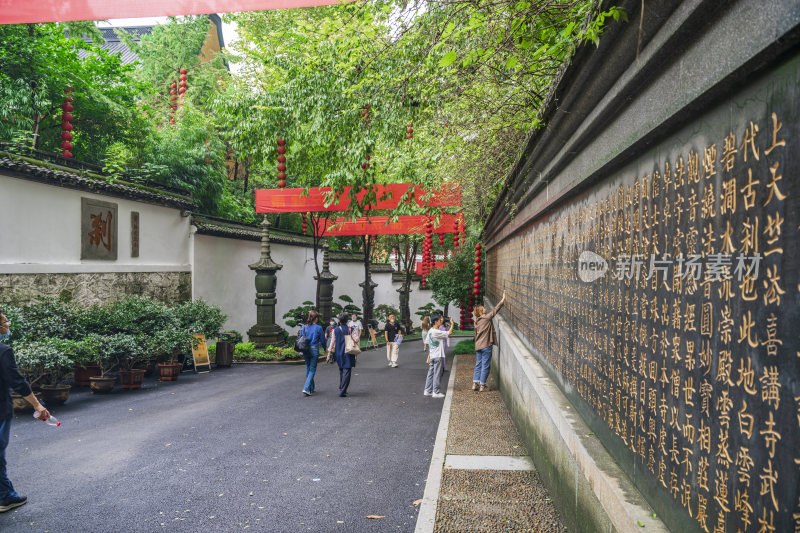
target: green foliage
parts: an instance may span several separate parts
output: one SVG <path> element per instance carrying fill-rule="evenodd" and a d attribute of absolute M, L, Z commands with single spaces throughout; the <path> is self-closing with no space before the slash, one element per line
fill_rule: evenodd
<path fill-rule="evenodd" d="M 219 340 L 222 341 L 232 342 L 236 344 L 243 342 L 243 334 L 236 330 L 228 330 L 219 334 Z"/>
<path fill-rule="evenodd" d="M 430 302 L 419 308 L 415 314 L 420 317 L 420 321 L 426 317 L 430 317 L 435 314 L 442 314 L 442 310 L 436 309 L 436 306 L 431 302 Z"/>
<path fill-rule="evenodd" d="M 118 56 L 101 49 L 97 44 L 85 42 L 78 37 L 88 32 L 96 43 L 100 34 L 93 23 L 62 23 L 52 24 L 0 25 L 0 96 L 4 100 L 0 110 L 0 140 L 11 140 L 23 131 L 33 141 L 32 132 L 38 127 L 37 148 L 61 153 L 61 109 L 65 87 L 74 87 L 73 140 L 75 157 L 96 163 L 109 145 L 124 138 L 127 126 L 136 121 L 135 99 L 136 89 L 132 78 L 133 66 L 122 64 Z"/>
<path fill-rule="evenodd" d="M 74 368 L 74 361 L 70 356 L 76 349 L 76 341 L 47 337 L 37 341 L 19 342 L 15 348 L 15 358 L 20 372 L 32 383 L 56 385 Z"/>
<path fill-rule="evenodd" d="M 313 301 L 304 301 L 302 305 L 291 309 L 283 315 L 286 324 L 291 328 L 297 327 L 305 323 L 306 320 L 310 311 L 316 308 Z"/>
<path fill-rule="evenodd" d="M 388 321 L 388 316 L 392 314 L 399 320 L 400 314 L 399 310 L 391 306 L 384 304 L 382 304 L 375 307 L 374 311 L 375 317 L 378 321 L 384 322 Z"/>
<path fill-rule="evenodd" d="M 302 359 L 302 355 L 289 348 L 273 346 L 267 346 L 261 350 L 250 349 L 237 352 L 234 352 L 234 359 L 238 361 L 254 361 L 293 360 Z"/>
<path fill-rule="evenodd" d="M 202 299 L 195 299 L 195 300 L 183 303 L 173 308 L 173 315 L 177 320 L 177 326 L 181 330 L 191 334 L 204 334 L 207 340 L 217 337 L 220 330 L 228 317 L 222 313 L 221 307 L 206 304 Z"/>
<path fill-rule="evenodd" d="M 128 369 L 147 359 L 168 356 L 173 361 L 179 353 L 187 351 L 191 345 L 193 333 L 203 333 L 210 339 L 216 337 L 226 318 L 219 307 L 209 305 L 199 299 L 170 308 L 145 297 L 133 296 L 102 306 L 98 305 L 82 308 L 52 299 L 44 299 L 25 307 L 7 306 L 3 311 L 12 322 L 11 329 L 13 334 L 9 341 L 15 349 L 47 338 L 49 348 L 56 346 L 69 356 L 75 364 L 84 365 L 98 360 L 106 372 L 116 367 Z"/>
<path fill-rule="evenodd" d="M 252 353 L 255 349 L 255 344 L 251 342 L 245 342 L 241 343 L 237 343 L 234 348 L 234 356 L 238 355 L 241 356 Z"/>
<path fill-rule="evenodd" d="M 474 354 L 476 353 L 474 340 L 462 340 L 455 345 L 453 349 L 453 355 L 463 355 Z"/>
<path fill-rule="evenodd" d="M 339 299 L 344 302 L 345 302 L 345 306 L 340 306 L 333 310 L 334 317 L 342 313 L 346 313 L 350 317 L 353 313 L 359 316 L 362 316 L 362 311 L 360 307 L 353 303 L 353 299 L 348 295 L 344 294 L 339 296 Z"/>
<path fill-rule="evenodd" d="M 469 299 L 473 287 L 474 273 L 474 252 L 470 246 L 465 246 L 456 254 L 452 256 L 448 264 L 441 268 L 433 270 L 427 277 L 427 285 L 431 288 L 434 300 L 440 305 L 445 306 L 454 301 L 461 305 Z"/>
<path fill-rule="evenodd" d="M 69 305 L 52 298 L 41 298 L 34 303 L 25 307 L 7 306 L 3 308 L 3 312 L 11 322 L 10 331 L 11 335 L 5 343 L 16 347 L 16 343 L 27 342 L 51 337 L 62 338 L 76 338 L 80 336 L 82 331 L 81 325 L 75 322 L 73 307 Z"/>

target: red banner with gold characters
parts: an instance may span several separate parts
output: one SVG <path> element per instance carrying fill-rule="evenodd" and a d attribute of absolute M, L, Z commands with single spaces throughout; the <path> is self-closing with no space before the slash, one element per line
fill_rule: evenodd
<path fill-rule="evenodd" d="M 307 196 L 304 188 L 278 189 L 256 189 L 255 205 L 257 213 L 322 212 L 345 211 L 350 207 L 352 188 L 346 187 L 339 200 L 326 205 L 331 188 L 324 188 L 309 188 Z M 403 184 L 374 185 L 370 189 L 362 189 L 354 195 L 361 204 L 369 192 L 374 191 L 377 201 L 370 208 L 375 210 L 396 208 L 402 202 L 416 202 L 418 206 L 437 207 L 455 207 L 461 204 L 461 190 L 459 184 L 446 186 L 430 195 L 427 190 L 413 184 L 405 183 Z"/>
<path fill-rule="evenodd" d="M 350 236 L 373 235 L 408 234 L 420 234 L 425 232 L 425 226 L 430 217 L 423 215 L 412 215 L 410 216 L 400 216 L 393 222 L 390 217 L 383 216 L 363 217 L 353 221 L 342 218 L 315 221 L 315 234 L 319 236 Z M 438 225 L 434 222 L 432 233 L 451 233 L 455 231 L 457 221 L 463 224 L 463 215 L 459 213 L 454 215 L 445 214 L 440 216 Z"/>

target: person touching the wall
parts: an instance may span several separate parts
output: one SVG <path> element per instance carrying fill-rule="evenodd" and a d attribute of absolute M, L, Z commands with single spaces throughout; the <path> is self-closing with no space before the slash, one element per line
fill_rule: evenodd
<path fill-rule="evenodd" d="M 474 372 L 472 390 L 482 392 L 486 390 L 486 381 L 490 370 L 493 346 L 497 341 L 492 319 L 503 306 L 506 298 L 505 290 L 501 299 L 492 311 L 487 313 L 483 305 L 479 305 L 474 308 L 475 324 L 475 338 L 476 360 Z"/>

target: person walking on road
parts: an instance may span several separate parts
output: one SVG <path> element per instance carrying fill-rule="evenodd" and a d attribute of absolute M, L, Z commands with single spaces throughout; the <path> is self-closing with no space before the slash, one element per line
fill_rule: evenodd
<path fill-rule="evenodd" d="M 363 329 L 363 325 L 356 313 L 351 314 L 351 319 L 347 324 L 350 329 L 351 333 L 355 332 L 357 329 L 359 340 L 361 337 Z"/>
<path fill-rule="evenodd" d="M 340 376 L 339 397 L 346 397 L 348 388 L 350 383 L 352 368 L 355 367 L 355 356 L 351 354 L 346 353 L 345 349 L 346 345 L 345 336 L 351 334 L 347 323 L 347 315 L 343 313 L 339 317 L 339 325 L 333 329 L 334 344 L 333 357 L 338 365 L 340 370 Z M 331 360 L 331 353 L 329 352 L 327 360 Z"/>
<path fill-rule="evenodd" d="M 425 384 L 424 395 L 436 398 L 444 398 L 445 395 L 441 393 L 440 386 L 441 378 L 443 370 L 443 364 L 445 357 L 445 341 L 453 331 L 454 321 L 450 317 L 450 326 L 448 331 L 442 331 L 438 328 L 444 323 L 444 317 L 439 314 L 432 318 L 433 326 L 429 331 L 427 337 L 429 349 L 429 358 L 430 362 Z"/>
<path fill-rule="evenodd" d="M 11 421 L 13 417 L 13 406 L 11 394 L 11 390 L 23 396 L 26 401 L 31 404 L 38 415 L 39 420 L 45 421 L 50 417 L 50 413 L 41 404 L 33 393 L 29 384 L 18 370 L 12 348 L 2 342 L 10 336 L 9 329 L 10 323 L 2 313 L 0 313 L 0 512 L 5 512 L 25 504 L 28 497 L 19 495 L 15 490 L 7 474 L 7 466 L 5 454 L 9 442 Z"/>
<path fill-rule="evenodd" d="M 398 333 L 403 334 L 402 326 L 395 322 L 395 315 L 391 313 L 385 326 L 385 337 L 387 349 L 387 359 L 389 367 L 397 368 L 398 366 L 397 362 L 399 354 L 399 347 L 396 341 L 396 337 Z"/>
<path fill-rule="evenodd" d="M 501 299 L 492 311 L 488 313 L 482 305 L 476 306 L 474 310 L 475 320 L 475 338 L 476 360 L 474 372 L 472 390 L 482 392 L 486 390 L 486 381 L 490 370 L 492 355 L 492 347 L 497 341 L 492 319 L 503 306 L 505 301 L 506 295 L 505 290 Z"/>
<path fill-rule="evenodd" d="M 311 396 L 315 390 L 315 384 L 314 377 L 316 372 L 319 354 L 323 341 L 323 328 L 318 324 L 319 314 L 316 310 L 310 310 L 306 323 L 301 329 L 301 335 L 305 336 L 308 345 L 307 349 L 302 353 L 305 360 L 306 376 L 304 387 L 302 392 L 306 396 Z"/>

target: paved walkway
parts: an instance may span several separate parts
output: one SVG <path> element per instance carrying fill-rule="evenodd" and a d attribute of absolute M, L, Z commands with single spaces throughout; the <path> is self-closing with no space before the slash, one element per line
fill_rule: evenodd
<path fill-rule="evenodd" d="M 48 427 L 25 414 L 14 419 L 8 455 L 9 473 L 18 490 L 29 497 L 29 504 L 0 516 L 0 530 L 5 533 L 39 531 L 59 532 L 179 531 L 360 532 L 413 531 L 418 509 L 414 502 L 422 498 L 443 401 L 423 396 L 426 360 L 419 341 L 402 345 L 398 369 L 387 368 L 384 349 L 360 354 L 348 398 L 337 397 L 338 369 L 333 365 L 320 364 L 315 397 L 302 397 L 303 367 L 291 365 L 240 365 L 203 374 L 183 373 L 176 383 L 147 382 L 144 390 L 97 396 L 78 388 L 65 406 L 53 410 L 63 423 L 61 428 Z"/>
<path fill-rule="evenodd" d="M 454 365 L 455 373 L 450 378 L 424 499 L 416 528 L 417 533 L 444 532 L 560 532 L 564 530 L 556 510 L 539 478 L 500 395 L 493 382 L 489 380 L 490 390 L 480 393 L 471 390 L 475 355 L 459 355 Z"/>

